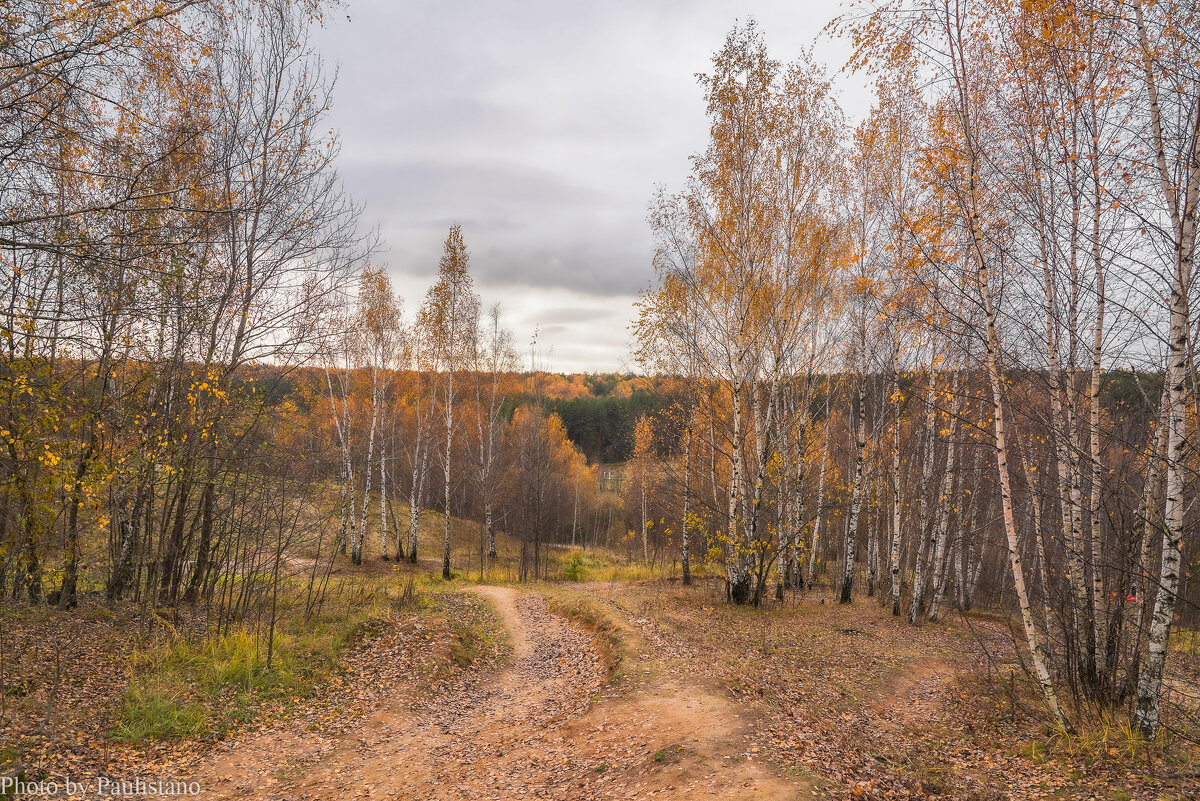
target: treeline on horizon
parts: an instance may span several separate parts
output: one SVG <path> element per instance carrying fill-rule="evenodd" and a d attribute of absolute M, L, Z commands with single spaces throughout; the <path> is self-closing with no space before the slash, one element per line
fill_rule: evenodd
<path fill-rule="evenodd" d="M 654 376 L 640 376 L 630 373 L 539 373 L 535 376 L 525 372 L 504 377 L 508 385 L 520 388 L 507 396 L 503 405 L 503 414 L 509 420 L 519 406 L 533 404 L 540 406 L 546 414 L 555 414 L 560 418 L 572 443 L 581 450 L 591 464 L 617 463 L 626 461 L 632 452 L 637 419 L 671 400 L 669 383 Z M 308 393 L 315 391 L 324 380 L 318 367 L 272 368 L 263 366 L 254 369 L 269 398 L 274 402 L 290 399 L 306 404 L 307 411 L 320 413 L 298 388 L 303 385 Z"/>
<path fill-rule="evenodd" d="M 525 372 L 506 377 L 515 386 L 538 384 L 538 396 L 530 388 L 506 398 L 503 414 L 510 420 L 518 406 L 538 403 L 547 414 L 556 414 L 562 421 L 568 438 L 592 464 L 626 463 L 632 456 L 638 419 L 678 402 L 678 376 L 625 373 L 542 373 L 536 378 Z M 319 367 L 254 365 L 245 367 L 230 385 L 234 392 L 262 392 L 262 401 L 270 407 L 289 401 L 310 415 L 327 413 L 320 406 L 328 401 L 317 397 L 324 379 Z M 1154 410 L 1146 407 L 1147 399 L 1161 393 L 1163 374 L 1125 369 L 1109 369 L 1102 374 L 1101 405 L 1111 414 L 1119 410 L 1132 414 L 1152 416 Z M 673 454 L 678 445 L 664 441 L 655 445 L 656 453 L 664 458 Z M 836 382 L 844 377 L 835 374 L 828 376 L 814 376 L 815 380 Z M 814 400 L 813 416 L 820 416 L 820 400 Z M 364 368 L 357 381 L 367 382 Z M 1013 375 L 1016 380 L 1030 380 L 1026 377 Z M 370 392 L 363 383 L 361 392 Z"/>

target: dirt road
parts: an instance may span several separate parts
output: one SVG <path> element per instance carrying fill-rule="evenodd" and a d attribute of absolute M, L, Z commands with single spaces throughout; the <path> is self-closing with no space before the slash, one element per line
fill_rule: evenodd
<path fill-rule="evenodd" d="M 750 744 L 748 727 L 728 701 L 702 691 L 682 677 L 660 677 L 605 686 L 606 676 L 587 632 L 549 611 L 543 598 L 502 587 L 481 587 L 476 590 L 495 605 L 508 630 L 513 649 L 512 662 L 416 709 L 391 708 L 375 711 L 350 730 L 329 735 L 280 727 L 249 736 L 214 754 L 195 773 L 209 799 L 309 799 L 350 798 L 447 799 L 621 799 L 644 798 L 788 799 L 797 797 L 801 784 L 776 777 L 757 761 L 757 749 Z"/>

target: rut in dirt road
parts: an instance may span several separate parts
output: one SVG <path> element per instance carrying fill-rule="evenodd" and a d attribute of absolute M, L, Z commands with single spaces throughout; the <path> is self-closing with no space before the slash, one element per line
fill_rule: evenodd
<path fill-rule="evenodd" d="M 447 769 L 438 773 L 459 782 L 464 778 L 456 769 L 458 763 L 471 764 L 483 753 L 503 758 L 513 746 L 540 738 L 544 729 L 584 713 L 590 698 L 604 682 L 604 671 L 585 633 L 547 610 L 546 602 L 540 597 L 518 594 L 506 588 L 484 587 L 477 591 L 494 602 L 509 629 L 513 650 L 513 664 L 492 684 L 469 686 L 434 701 L 425 713 L 424 724 L 436 727 L 451 740 L 431 750 L 432 755 L 447 762 Z M 513 765 L 514 772 L 521 773 L 520 765 Z"/>

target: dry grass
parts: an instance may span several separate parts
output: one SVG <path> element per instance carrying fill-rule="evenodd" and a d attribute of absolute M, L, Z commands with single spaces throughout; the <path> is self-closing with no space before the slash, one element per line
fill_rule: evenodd
<path fill-rule="evenodd" d="M 138 754 L 168 740 L 175 750 L 193 748 L 247 726 L 304 713 L 314 703 L 335 700 L 350 686 L 345 660 L 355 658 L 359 641 L 389 633 L 411 638 L 416 652 L 403 681 L 387 680 L 403 695 L 409 687 L 434 686 L 440 680 L 504 649 L 504 632 L 485 604 L 458 592 L 463 580 L 446 581 L 426 563 L 415 565 L 372 559 L 357 567 L 339 555 L 328 583 L 325 600 L 315 614 L 305 617 L 305 595 L 311 563 L 300 556 L 292 574 L 284 577 L 268 668 L 268 619 L 248 619 L 220 629 L 200 608 L 156 609 L 84 596 L 78 609 L 69 611 L 9 602 L 0 602 L 0 776 L 19 769 L 31 776 L 85 771 L 98 760 L 139 760 Z M 60 682 L 54 682 L 56 663 L 61 665 Z"/>
<path fill-rule="evenodd" d="M 1036 797 L 1113 799 L 1117 789 L 1129 800 L 1185 797 L 1200 790 L 1193 773 L 1200 753 L 1193 745 L 1168 737 L 1151 746 L 1136 740 L 1117 717 L 1088 717 L 1077 737 L 1050 736 L 1034 692 L 1017 663 L 1007 627 L 987 618 L 910 627 L 865 597 L 846 607 L 834 603 L 832 595 L 817 591 L 757 610 L 726 605 L 720 582 L 701 582 L 691 589 L 664 580 L 632 585 L 592 585 L 582 588 L 612 613 L 632 623 L 662 675 L 703 676 L 755 717 L 771 761 L 783 771 L 814 771 L 824 779 L 824 791 L 835 797 L 995 799 Z"/>

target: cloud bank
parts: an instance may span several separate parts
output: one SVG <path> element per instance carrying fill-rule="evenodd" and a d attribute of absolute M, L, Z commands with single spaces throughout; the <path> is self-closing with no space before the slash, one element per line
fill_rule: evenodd
<path fill-rule="evenodd" d="M 353 0 L 315 38 L 323 57 L 339 70 L 331 123 L 343 137 L 339 166 L 348 189 L 365 207 L 365 222 L 378 225 L 389 249 L 382 254 L 411 308 L 417 305 L 434 273 L 448 225 L 460 222 L 472 254 L 472 270 L 485 304 L 500 302 L 508 324 L 521 342 L 540 324 L 542 346 L 552 345 L 554 370 L 612 370 L 630 367 L 628 330 L 637 293 L 650 284 L 652 243 L 644 215 L 655 185 L 680 186 L 688 173 L 690 155 L 704 148 L 707 132 L 701 93 L 695 78 L 738 18 L 756 17 L 776 58 L 787 60 L 812 45 L 818 58 L 836 68 L 846 59 L 845 45 L 820 38 L 821 28 L 839 11 L 837 2 L 612 2 L 589 4 L 523 0 L 504 2 L 394 2 Z M 862 78 L 838 79 L 848 115 L 861 117 L 870 101 Z"/>

